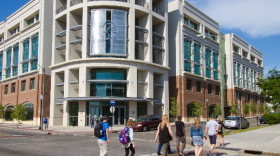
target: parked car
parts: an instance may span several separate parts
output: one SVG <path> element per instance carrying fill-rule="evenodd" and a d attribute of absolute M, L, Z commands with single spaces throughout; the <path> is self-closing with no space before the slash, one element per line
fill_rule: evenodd
<path fill-rule="evenodd" d="M 133 129 L 135 130 L 142 131 L 146 131 L 152 128 L 157 128 L 160 122 L 162 121 L 160 117 L 156 115 L 147 115 L 145 116 L 141 116 L 137 118 L 134 122 L 135 122 Z"/>
<path fill-rule="evenodd" d="M 225 118 L 225 122 L 224 124 L 226 128 L 239 128 L 240 126 L 240 117 L 236 116 L 229 116 Z M 249 128 L 249 122 L 243 117 L 241 117 L 241 128 Z"/>
<path fill-rule="evenodd" d="M 261 115 L 259 119 L 260 123 L 265 123 L 265 119 L 264 121 L 263 115 L 262 117 Z"/>

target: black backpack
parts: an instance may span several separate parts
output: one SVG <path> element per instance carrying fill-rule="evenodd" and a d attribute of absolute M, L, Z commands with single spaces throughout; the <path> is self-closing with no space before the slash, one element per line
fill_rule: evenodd
<path fill-rule="evenodd" d="M 95 137 L 101 138 L 102 137 L 104 132 L 103 131 L 103 123 L 99 123 L 95 125 L 97 126 L 94 127 L 94 133 Z"/>

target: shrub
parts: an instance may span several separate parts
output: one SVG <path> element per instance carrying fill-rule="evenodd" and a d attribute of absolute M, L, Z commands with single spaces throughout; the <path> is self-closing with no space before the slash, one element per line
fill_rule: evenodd
<path fill-rule="evenodd" d="M 272 114 L 264 114 L 263 116 L 266 123 L 270 125 L 280 122 L 280 113 L 274 113 Z"/>

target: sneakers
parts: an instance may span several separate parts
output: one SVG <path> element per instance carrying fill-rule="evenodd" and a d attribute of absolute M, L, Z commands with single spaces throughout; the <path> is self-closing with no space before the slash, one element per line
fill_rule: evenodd
<path fill-rule="evenodd" d="M 210 156 L 211 156 L 210 152 L 208 152 L 207 155 Z"/>
<path fill-rule="evenodd" d="M 163 155 L 161 153 L 157 153 L 157 155 Z"/>
<path fill-rule="evenodd" d="M 180 152 L 179 156 L 183 156 L 182 152 L 181 154 Z"/>

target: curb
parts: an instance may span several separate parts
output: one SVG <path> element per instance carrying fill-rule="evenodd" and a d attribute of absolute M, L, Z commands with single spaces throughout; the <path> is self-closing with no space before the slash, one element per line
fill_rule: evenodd
<path fill-rule="evenodd" d="M 244 153 L 255 154 L 259 154 L 272 155 L 276 155 L 280 156 L 280 153 L 267 152 L 261 151 L 252 150 L 248 150 L 244 149 Z"/>

